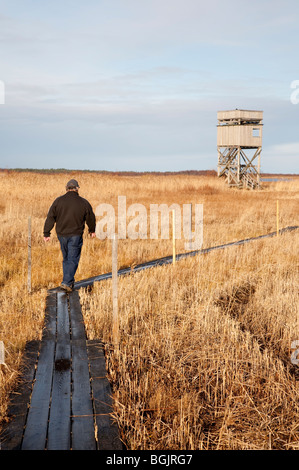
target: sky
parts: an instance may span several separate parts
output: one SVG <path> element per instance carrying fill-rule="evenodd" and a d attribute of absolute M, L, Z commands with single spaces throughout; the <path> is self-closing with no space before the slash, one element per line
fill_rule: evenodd
<path fill-rule="evenodd" d="M 73 0 L 41 2 L 37 0 L 0 1 L 0 168 L 57 168 L 116 171 L 172 171 L 217 169 L 217 111 L 239 108 L 264 111 L 263 146 L 261 157 L 261 172 L 272 173 L 299 173 L 299 77 L 298 56 L 299 34 L 299 0 L 225 0 Z"/>

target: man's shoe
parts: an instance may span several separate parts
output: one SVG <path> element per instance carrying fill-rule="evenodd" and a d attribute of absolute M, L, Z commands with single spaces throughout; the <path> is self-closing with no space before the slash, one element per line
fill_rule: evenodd
<path fill-rule="evenodd" d="M 61 283 L 61 288 L 67 292 L 72 292 L 73 288 L 72 290 L 72 287 L 67 285 L 63 283 Z"/>

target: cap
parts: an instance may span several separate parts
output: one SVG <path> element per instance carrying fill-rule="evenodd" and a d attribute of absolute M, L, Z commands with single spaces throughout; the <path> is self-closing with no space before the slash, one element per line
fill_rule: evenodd
<path fill-rule="evenodd" d="M 79 188 L 79 185 L 77 180 L 73 179 L 72 179 L 69 181 L 68 182 L 66 186 L 66 189 L 72 189 Z"/>

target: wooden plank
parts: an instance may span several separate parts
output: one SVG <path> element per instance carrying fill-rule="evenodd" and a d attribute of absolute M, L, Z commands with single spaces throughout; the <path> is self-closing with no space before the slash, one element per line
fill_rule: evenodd
<path fill-rule="evenodd" d="M 47 428 L 48 422 L 49 406 L 51 394 L 52 376 L 54 359 L 55 343 L 52 341 L 47 340 L 42 342 L 40 355 L 39 357 L 36 375 L 36 380 L 34 384 L 24 435 L 22 446 L 22 450 L 44 450 L 46 444 Z"/>
<path fill-rule="evenodd" d="M 49 409 L 51 394 L 52 379 L 55 347 L 56 323 L 56 294 L 52 294 L 48 300 L 47 305 L 45 324 L 36 373 L 26 425 L 22 445 L 22 450 L 45 450 L 47 433 Z"/>
<path fill-rule="evenodd" d="M 70 321 L 72 340 L 79 340 L 77 339 L 86 340 L 86 335 L 83 317 L 82 314 L 80 300 L 78 291 L 74 291 L 69 295 L 70 317 Z"/>
<path fill-rule="evenodd" d="M 49 419 L 47 450 L 70 450 L 71 425 L 70 421 L 71 409 L 71 355 L 69 315 L 67 302 L 67 298 L 65 294 L 58 294 L 57 317 L 57 333 L 55 357 L 52 390 L 51 405 Z"/>
<path fill-rule="evenodd" d="M 55 293 L 50 293 L 47 297 L 46 301 L 45 318 L 44 326 L 43 330 L 42 339 L 43 340 L 47 339 L 55 341 L 56 333 L 57 310 L 57 294 Z"/>
<path fill-rule="evenodd" d="M 61 362 L 59 367 L 55 366 L 53 377 L 53 385 L 49 423 L 47 446 L 47 450 L 69 450 L 71 445 L 70 437 L 71 435 L 71 375 L 70 362 L 65 366 L 62 364 L 66 362 L 66 356 L 70 356 L 70 344 L 65 345 L 60 343 L 56 346 L 55 365 L 60 358 Z"/>
<path fill-rule="evenodd" d="M 72 342 L 72 397 L 72 450 L 95 450 L 96 448 L 93 411 L 91 395 L 90 381 L 86 347 L 86 341 L 77 340 Z"/>
<path fill-rule="evenodd" d="M 74 291 L 69 295 L 70 303 L 70 316 L 72 336 L 72 450 L 96 450 L 96 446 L 94 422 L 93 409 L 92 402 L 88 361 L 86 345 L 86 336 L 78 291 Z"/>
<path fill-rule="evenodd" d="M 66 342 L 70 343 L 70 326 L 67 297 L 65 293 L 57 293 L 57 329 L 56 342 Z"/>
<path fill-rule="evenodd" d="M 103 346 L 101 342 L 96 340 L 87 341 L 87 348 L 90 367 L 93 400 L 96 424 L 98 450 L 123 450 L 123 445 L 119 436 L 118 428 L 111 415 L 113 408 L 112 395 L 109 380 L 108 382 Z"/>

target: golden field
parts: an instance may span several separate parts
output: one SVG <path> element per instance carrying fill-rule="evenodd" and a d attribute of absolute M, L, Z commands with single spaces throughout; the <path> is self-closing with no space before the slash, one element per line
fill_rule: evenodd
<path fill-rule="evenodd" d="M 118 349 L 113 347 L 111 281 L 96 283 L 92 291 L 81 290 L 80 295 L 88 339 L 101 338 L 105 344 L 107 367 L 114 398 L 114 414 L 127 449 L 299 449 L 299 400 L 298 367 L 291 362 L 291 342 L 299 339 L 298 264 L 299 234 L 298 230 L 284 234 L 186 259 L 171 265 L 151 269 L 119 279 L 119 304 L 120 340 Z M 202 203 L 204 214 L 204 248 L 276 231 L 276 204 L 279 200 L 279 228 L 298 225 L 299 193 L 299 178 L 295 177 L 290 181 L 265 183 L 260 191 L 227 189 L 225 182 L 213 175 L 155 174 L 124 175 L 120 174 L 79 172 L 57 173 L 2 171 L 0 175 L 0 257 L 0 339 L 5 343 L 6 363 L 0 370 L 0 422 L 5 421 L 9 394 L 17 384 L 22 355 L 26 342 L 41 338 L 47 289 L 60 284 L 62 276 L 60 248 L 54 230 L 49 244 L 44 243 L 42 234 L 44 221 L 52 201 L 64 192 L 66 183 L 71 177 L 79 180 L 81 195 L 90 201 L 94 209 L 101 203 L 109 203 L 117 209 L 117 196 L 126 196 L 128 205 L 141 202 L 148 210 L 150 204 Z M 119 268 L 172 254 L 172 240 L 127 240 L 119 240 Z M 85 238 L 76 281 L 111 271 L 111 241 Z M 32 217 L 32 293 L 27 293 L 27 230 L 28 216 Z M 184 252 L 184 240 L 177 240 L 177 252 Z"/>

